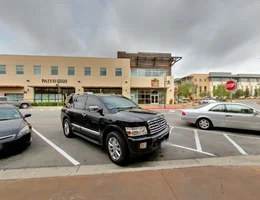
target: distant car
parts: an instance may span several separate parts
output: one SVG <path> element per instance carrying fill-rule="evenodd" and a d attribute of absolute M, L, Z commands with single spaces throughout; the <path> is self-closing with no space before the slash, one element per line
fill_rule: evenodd
<path fill-rule="evenodd" d="M 12 100 L 8 99 L 10 98 L 6 96 L 0 96 L 0 104 L 11 104 L 15 106 L 20 108 L 27 109 L 29 106 L 30 108 L 31 103 L 28 101 Z"/>
<path fill-rule="evenodd" d="M 186 109 L 182 110 L 182 114 L 181 119 L 189 123 L 196 124 L 198 128 L 206 130 L 215 127 L 231 128 L 238 129 L 242 129 L 260 131 L 260 111 L 247 105 L 240 103 L 232 103 L 221 102 L 217 103 L 213 103 L 205 105 L 199 106 L 193 109 Z"/>
<path fill-rule="evenodd" d="M 16 107 L 12 105 L 8 105 L 0 104 L 0 146 L 4 146 L 10 144 L 14 144 L 20 145 L 26 147 L 30 145 L 32 140 L 31 131 L 32 133 L 32 128 L 31 124 L 28 123 L 25 118 L 32 116 L 30 115 L 32 114 L 27 114 L 23 116 L 20 112 Z"/>
<path fill-rule="evenodd" d="M 205 98 L 200 100 L 199 101 L 198 103 L 200 104 L 203 104 L 216 103 L 217 101 L 211 98 Z"/>

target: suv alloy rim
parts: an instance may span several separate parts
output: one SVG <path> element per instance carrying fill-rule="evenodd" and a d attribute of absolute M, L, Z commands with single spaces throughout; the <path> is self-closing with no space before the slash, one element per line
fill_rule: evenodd
<path fill-rule="evenodd" d="M 64 130 L 66 135 L 68 135 L 70 131 L 69 129 L 69 125 L 67 121 L 66 121 L 64 125 Z"/>
<path fill-rule="evenodd" d="M 199 121 L 199 126 L 204 129 L 205 129 L 209 128 L 210 124 L 208 120 L 204 119 L 203 119 Z"/>
<path fill-rule="evenodd" d="M 121 155 L 121 149 L 120 145 L 118 141 L 115 137 L 111 137 L 108 142 L 108 149 L 110 154 L 113 159 L 113 160 L 117 160 L 120 159 Z"/>

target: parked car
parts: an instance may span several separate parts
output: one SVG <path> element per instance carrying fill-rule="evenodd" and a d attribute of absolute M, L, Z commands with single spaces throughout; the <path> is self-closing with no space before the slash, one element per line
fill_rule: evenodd
<path fill-rule="evenodd" d="M 183 109 L 181 119 L 189 123 L 195 124 L 201 129 L 205 130 L 210 129 L 214 127 L 220 127 L 227 128 L 242 129 L 260 131 L 260 111 L 247 105 L 240 103 L 232 103 L 221 102 L 217 103 L 214 103 L 200 106 L 196 108 L 192 109 Z"/>
<path fill-rule="evenodd" d="M 28 101 L 12 100 L 8 99 L 10 98 L 6 96 L 0 96 L 0 104 L 12 104 L 17 107 L 26 109 L 26 108 L 30 107 L 31 103 Z"/>
<path fill-rule="evenodd" d="M 136 104 L 128 98 L 118 95 L 82 93 L 84 94 L 73 94 L 68 96 L 61 111 L 61 118 L 64 135 L 69 138 L 75 135 L 79 136 L 89 141 L 99 145 L 105 148 L 111 161 L 118 165 L 125 165 L 132 157 L 142 155 L 153 152 L 159 147 L 161 142 L 168 139 L 169 135 L 169 126 L 163 115 L 159 113 L 142 109 Z"/>
<path fill-rule="evenodd" d="M 32 138 L 31 136 L 32 128 L 31 124 L 27 122 L 25 118 L 32 116 L 30 115 L 32 114 L 27 114 L 23 116 L 20 112 L 17 107 L 14 106 L 9 104 L 5 105 L 6 104 L 0 104 L 0 145 L 4 147 L 5 146 L 10 144 L 14 144 L 19 145 L 25 147 L 29 146 L 31 144 Z"/>
<path fill-rule="evenodd" d="M 200 104 L 203 104 L 216 103 L 217 101 L 211 98 L 205 98 L 200 100 L 199 101 L 198 103 Z"/>

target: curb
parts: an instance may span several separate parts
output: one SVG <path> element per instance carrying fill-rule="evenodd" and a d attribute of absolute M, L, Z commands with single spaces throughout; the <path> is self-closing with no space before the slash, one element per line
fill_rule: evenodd
<path fill-rule="evenodd" d="M 14 169 L 4 170 L 0 170 L 0 180 L 30 179 L 34 178 L 65 177 L 75 176 L 92 175 L 99 175 L 115 173 L 129 172 L 148 171 L 172 169 L 183 168 L 202 167 L 219 166 L 234 166 L 238 167 L 249 166 L 260 166 L 260 155 L 254 156 L 238 156 L 222 157 L 212 158 L 190 159 L 181 160 L 163 161 L 146 162 L 134 164 L 126 167 L 120 167 L 114 164 L 96 165 L 88 165 L 76 166 L 60 167 L 38 168 Z"/>

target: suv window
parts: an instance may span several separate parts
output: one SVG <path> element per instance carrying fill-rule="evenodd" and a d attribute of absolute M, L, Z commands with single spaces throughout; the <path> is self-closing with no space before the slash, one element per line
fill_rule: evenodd
<path fill-rule="evenodd" d="M 250 108 L 242 105 L 226 105 L 227 109 L 228 112 L 232 113 L 247 114 L 253 114 L 253 109 Z"/>
<path fill-rule="evenodd" d="M 223 105 L 218 105 L 214 107 L 209 111 L 218 112 L 225 112 L 225 106 Z"/>
<path fill-rule="evenodd" d="M 84 110 L 85 109 L 86 101 L 86 97 L 84 96 L 79 96 L 75 98 L 74 103 L 74 108 L 77 109 Z"/>
<path fill-rule="evenodd" d="M 0 101 L 7 101 L 7 98 L 5 97 L 0 97 Z"/>
<path fill-rule="evenodd" d="M 138 108 L 138 107 L 135 103 L 128 99 L 123 97 L 113 96 L 105 96 L 100 98 L 102 99 L 102 100 L 107 107 L 108 109 L 123 108 Z"/>
<path fill-rule="evenodd" d="M 94 96 L 88 96 L 87 98 L 87 102 L 86 106 L 87 110 L 90 106 L 97 106 L 101 107 L 100 103 L 98 99 L 99 98 L 97 98 Z"/>

